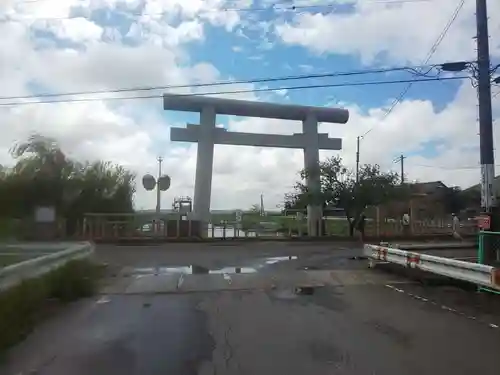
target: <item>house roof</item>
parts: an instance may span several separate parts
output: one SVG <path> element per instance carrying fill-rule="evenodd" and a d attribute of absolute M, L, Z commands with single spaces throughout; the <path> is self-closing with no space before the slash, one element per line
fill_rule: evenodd
<path fill-rule="evenodd" d="M 496 196 L 499 196 L 500 194 L 500 175 L 494 178 L 493 185 L 493 189 L 494 191 Z M 474 185 L 469 187 L 463 190 L 464 192 L 471 191 L 475 190 L 480 191 L 480 184 L 476 184 Z"/>
<path fill-rule="evenodd" d="M 433 182 L 428 182 L 416 183 L 410 184 L 411 188 L 412 188 L 421 193 L 430 194 L 434 193 L 439 189 L 448 187 L 441 181 L 431 181 Z"/>

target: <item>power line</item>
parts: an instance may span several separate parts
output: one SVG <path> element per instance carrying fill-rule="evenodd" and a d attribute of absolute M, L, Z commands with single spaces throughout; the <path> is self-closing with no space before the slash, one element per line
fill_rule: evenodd
<path fill-rule="evenodd" d="M 145 86 L 126 88 L 79 91 L 60 93 L 45 93 L 20 96 L 0 96 L 0 100 L 16 100 L 37 98 L 44 97 L 52 97 L 82 95 L 103 94 L 113 93 L 149 91 L 182 88 L 193 88 L 217 86 L 224 86 L 238 84 L 263 83 L 308 79 L 323 78 L 330 78 L 348 76 L 406 71 L 414 74 L 421 67 L 398 67 L 340 72 L 336 72 L 317 74 L 295 75 L 288 76 L 274 77 L 256 78 L 239 80 L 221 81 L 192 84 L 176 85 L 150 86 Z"/>
<path fill-rule="evenodd" d="M 427 65 L 432 57 L 435 53 L 447 34 L 453 23 L 454 23 L 462 9 L 465 3 L 465 0 L 461 0 L 452 14 L 450 19 L 443 30 L 438 37 L 434 43 L 426 56 L 422 65 Z M 395 108 L 404 98 L 413 85 L 413 82 L 409 82 L 409 83 L 393 102 L 389 108 L 382 117 L 385 119 L 392 113 Z M 362 137 L 362 138 L 373 130 L 371 127 Z"/>
<path fill-rule="evenodd" d="M 411 166 L 414 167 L 435 168 L 434 169 L 448 170 L 452 171 L 459 170 L 475 170 L 481 168 L 481 165 L 473 166 L 466 166 L 454 167 L 450 167 L 431 165 L 412 164 Z M 496 165 L 496 167 L 500 167 L 500 165 Z"/>
<path fill-rule="evenodd" d="M 234 94 L 248 93 L 267 92 L 285 90 L 312 89 L 323 88 L 345 87 L 358 86 L 367 86 L 389 84 L 395 84 L 413 82 L 417 83 L 424 82 L 432 82 L 454 80 L 467 79 L 470 77 L 464 76 L 458 76 L 454 77 L 445 77 L 427 78 L 416 80 L 401 80 L 385 81 L 359 82 L 332 84 L 315 85 L 295 86 L 271 88 L 264 88 L 229 91 L 219 91 L 198 93 L 178 94 L 178 96 L 200 96 L 211 95 Z M 142 96 L 90 98 L 77 98 L 54 100 L 39 101 L 17 102 L 0 103 L 0 107 L 12 107 L 24 105 L 35 104 L 69 103 L 100 101 L 121 100 L 147 99 L 162 98 L 162 95 L 156 95 Z"/>
<path fill-rule="evenodd" d="M 301 9 L 301 8 L 332 6 L 339 5 L 338 2 L 332 3 L 319 4 L 311 5 L 290 5 L 289 2 L 277 2 L 270 4 L 266 7 L 261 7 L 256 9 L 266 9 L 283 6 L 284 7 L 296 8 Z M 365 0 L 366 3 L 379 4 L 393 4 L 408 3 L 429 2 L 433 0 Z M 14 2 L 17 4 L 28 4 L 39 3 L 51 0 L 18 0 Z M 357 2 L 352 0 L 351 4 L 355 4 Z M 233 8 L 236 9 L 249 9 L 241 7 L 242 8 Z M 234 9 L 225 7 L 221 9 Z M 343 3 L 349 5 L 349 2 Z"/>
<path fill-rule="evenodd" d="M 242 13 L 274 11 L 298 11 L 328 9 L 332 9 L 340 5 L 337 1 L 334 3 L 307 5 L 292 5 L 281 3 L 275 3 L 265 7 L 224 7 L 216 9 L 210 9 L 200 10 L 199 14 L 203 14 L 215 12 L 231 12 Z M 29 19 L 34 21 L 43 20 L 64 20 L 76 18 L 88 18 L 88 16 L 81 15 L 58 17 L 45 17 L 31 16 L 27 15 L 16 19 L 3 20 L 3 22 L 8 21 L 20 21 Z M 419 3 L 430 2 L 434 0 L 369 0 L 365 1 L 371 4 L 379 4 L 384 5 L 410 3 Z M 114 10 L 118 13 L 124 13 L 132 17 L 153 16 L 162 16 L 167 12 L 144 13 L 130 10 L 126 11 L 122 11 Z M 24 1 L 18 1 L 17 4 L 32 4 L 41 2 L 46 0 L 28 0 Z M 352 1 L 352 5 L 356 4 L 356 2 Z M 345 3 L 344 5 L 349 5 L 349 3 Z"/>
<path fill-rule="evenodd" d="M 465 0 L 461 0 L 459 4 L 453 14 L 451 18 L 438 38 L 433 45 L 428 53 L 426 58 L 424 60 L 423 65 L 427 65 L 430 60 L 437 50 L 437 49 L 444 39 L 452 25 L 455 21 L 464 5 Z M 408 85 L 395 100 L 384 116 L 384 119 L 391 114 L 394 109 L 402 100 L 406 95 L 411 88 L 413 84 L 411 81 Z"/>

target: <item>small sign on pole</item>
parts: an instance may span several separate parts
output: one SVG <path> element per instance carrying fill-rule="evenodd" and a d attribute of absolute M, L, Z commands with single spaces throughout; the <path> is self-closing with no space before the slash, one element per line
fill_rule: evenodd
<path fill-rule="evenodd" d="M 488 215 L 484 214 L 477 217 L 477 223 L 479 228 L 483 230 L 489 230 L 491 227 L 491 217 Z"/>

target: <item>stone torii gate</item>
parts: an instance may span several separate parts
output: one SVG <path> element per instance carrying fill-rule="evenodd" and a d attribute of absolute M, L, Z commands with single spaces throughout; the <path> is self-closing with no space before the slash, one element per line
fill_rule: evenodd
<path fill-rule="evenodd" d="M 339 123 L 347 123 L 350 113 L 344 109 L 291 105 L 218 98 L 204 96 L 164 94 L 164 110 L 195 112 L 200 112 L 200 125 L 187 124 L 187 128 L 171 128 L 170 138 L 173 142 L 198 142 L 193 214 L 195 218 L 205 223 L 209 222 L 214 150 L 214 144 L 241 145 L 263 147 L 290 148 L 304 149 L 304 167 L 310 172 L 306 180 L 307 187 L 312 193 L 320 191 L 319 160 L 319 150 L 342 150 L 342 140 L 338 138 L 329 138 L 327 134 L 318 134 L 318 122 Z M 303 121 L 303 133 L 288 135 L 244 133 L 242 132 L 229 132 L 225 129 L 216 127 L 216 114 Z M 322 206 L 317 204 L 312 204 L 307 207 L 308 232 L 310 236 L 320 236 L 321 232 Z"/>

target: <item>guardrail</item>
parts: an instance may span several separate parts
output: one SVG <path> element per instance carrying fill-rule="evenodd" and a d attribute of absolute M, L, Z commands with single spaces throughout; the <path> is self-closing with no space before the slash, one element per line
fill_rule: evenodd
<path fill-rule="evenodd" d="M 378 263 L 391 263 L 400 265 L 405 267 L 417 269 L 439 275 L 459 280 L 468 282 L 495 290 L 500 290 L 500 269 L 491 266 L 435 256 L 375 245 L 366 244 L 364 247 L 364 253 L 368 258 L 370 263 L 370 267 L 374 267 Z"/>
<path fill-rule="evenodd" d="M 64 265 L 70 261 L 89 257 L 94 251 L 94 245 L 88 242 L 82 242 L 80 243 L 73 244 L 67 249 L 50 254 L 27 260 L 14 264 L 5 267 L 0 269 L 0 291 L 7 289 L 19 283 L 23 280 L 40 276 Z"/>

